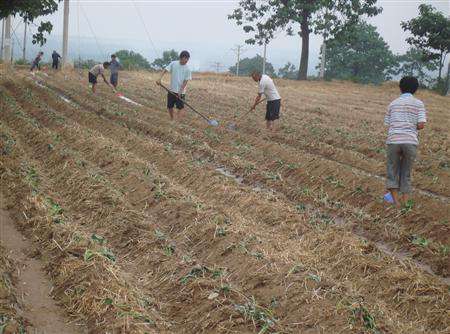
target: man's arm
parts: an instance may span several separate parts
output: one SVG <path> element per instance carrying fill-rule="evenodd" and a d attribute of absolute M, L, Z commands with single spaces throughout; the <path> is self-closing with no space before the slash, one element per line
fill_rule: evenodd
<path fill-rule="evenodd" d="M 423 103 L 419 109 L 418 113 L 418 117 L 417 130 L 421 130 L 424 129 L 426 121 L 426 111 L 424 106 Z"/>
<path fill-rule="evenodd" d="M 189 80 L 184 80 L 180 88 L 179 94 L 181 95 L 184 91 L 187 85 L 188 81 Z"/>
<path fill-rule="evenodd" d="M 261 99 L 262 95 L 262 93 L 258 93 L 256 97 L 253 105 L 251 109 L 251 110 L 255 110 L 256 107 L 259 103 Z"/>
<path fill-rule="evenodd" d="M 161 83 L 162 79 L 167 72 L 168 72 L 167 69 L 164 69 L 159 79 L 156 81 L 157 85 L 161 85 Z"/>
<path fill-rule="evenodd" d="M 115 88 L 109 83 L 103 73 L 101 73 L 101 75 L 105 83 L 115 92 Z"/>
<path fill-rule="evenodd" d="M 391 125 L 390 124 L 390 105 L 387 109 L 384 119 L 384 124 L 387 126 Z"/>

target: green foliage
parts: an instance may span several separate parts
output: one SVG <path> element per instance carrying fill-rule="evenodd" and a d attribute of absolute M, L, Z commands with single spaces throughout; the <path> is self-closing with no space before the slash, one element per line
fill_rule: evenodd
<path fill-rule="evenodd" d="M 397 63 L 396 58 L 391 51 L 386 43 L 373 26 L 362 22 L 346 27 L 333 38 L 327 42 L 327 46 L 325 66 L 325 78 L 332 79 L 350 80 L 362 83 L 371 83 L 378 84 L 389 79 Z"/>
<path fill-rule="evenodd" d="M 296 79 L 298 76 L 298 71 L 296 68 L 296 66 L 289 62 L 286 65 L 278 70 L 278 75 L 280 78 L 289 79 Z"/>
<path fill-rule="evenodd" d="M 161 70 L 167 67 L 171 62 L 179 59 L 179 57 L 178 52 L 173 49 L 172 50 L 168 50 L 163 52 L 163 54 L 162 58 L 159 58 L 155 59 L 151 65 L 152 68 L 156 70 Z"/>
<path fill-rule="evenodd" d="M 19 1 L 0 1 L 0 20 L 10 15 L 14 16 L 18 15 L 24 19 L 22 20 L 32 23 L 39 17 L 48 15 L 54 13 L 58 8 L 58 3 L 62 0 L 42 0 L 38 1 L 34 0 L 23 0 Z M 49 21 L 41 21 L 40 26 L 38 26 L 37 33 L 33 34 L 32 43 L 42 46 L 46 43 L 45 33 L 51 33 L 53 26 Z"/>
<path fill-rule="evenodd" d="M 74 65 L 75 68 L 82 69 L 90 69 L 98 63 L 97 61 L 91 59 L 85 60 L 77 59 L 79 60 L 75 60 Z"/>
<path fill-rule="evenodd" d="M 377 0 L 346 0 L 336 1 L 332 0 L 310 1 L 282 0 L 240 0 L 239 5 L 228 18 L 235 21 L 237 25 L 242 26 L 244 31 L 254 35 L 245 42 L 251 44 L 257 43 L 261 45 L 270 41 L 280 29 L 285 30 L 288 35 L 298 34 L 302 39 L 302 51 L 298 79 L 307 79 L 307 74 L 309 50 L 309 36 L 311 32 L 322 35 L 326 38 L 332 37 L 344 26 L 356 22 L 361 15 L 374 16 L 381 12 L 381 8 L 375 6 Z"/>
<path fill-rule="evenodd" d="M 411 45 L 416 47 L 422 51 L 428 61 L 433 60 L 438 60 L 439 64 L 439 71 L 438 80 L 440 81 L 442 77 L 442 70 L 445 60 L 446 55 L 450 52 L 450 19 L 430 5 L 423 4 L 419 6 L 419 16 L 408 21 L 401 23 L 401 27 L 412 35 L 406 41 Z"/>
<path fill-rule="evenodd" d="M 259 55 L 254 56 L 256 57 L 250 58 L 245 58 L 239 61 L 239 76 L 249 76 L 254 71 L 262 71 L 263 64 L 264 58 Z M 272 77 L 276 76 L 274 68 L 272 64 L 266 61 L 266 74 Z M 236 66 L 229 67 L 229 73 L 236 73 Z"/>
<path fill-rule="evenodd" d="M 121 50 L 114 53 L 120 60 L 120 62 L 123 68 L 130 70 L 146 69 L 150 69 L 150 64 L 147 59 L 140 54 L 136 52 L 129 50 Z"/>
<path fill-rule="evenodd" d="M 439 68 L 439 64 L 438 60 L 434 59 L 429 60 L 426 54 L 421 50 L 412 46 L 404 55 L 397 56 L 398 66 L 395 70 L 394 74 L 402 76 L 413 76 L 417 78 L 422 87 L 426 87 L 430 85 L 433 81 L 429 74 Z"/>

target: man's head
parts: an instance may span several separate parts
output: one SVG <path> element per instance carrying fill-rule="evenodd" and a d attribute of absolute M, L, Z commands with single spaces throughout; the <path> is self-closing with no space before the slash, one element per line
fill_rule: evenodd
<path fill-rule="evenodd" d="M 43 51 L 40 51 L 39 54 L 40 55 L 42 56 L 44 53 Z"/>
<path fill-rule="evenodd" d="M 112 54 L 111 57 L 112 60 L 116 60 L 116 58 L 117 58 L 115 54 Z"/>
<path fill-rule="evenodd" d="M 190 53 L 187 51 L 185 50 L 181 52 L 179 56 L 180 64 L 184 65 L 189 61 L 190 57 Z"/>
<path fill-rule="evenodd" d="M 104 68 L 108 68 L 110 66 L 110 62 L 104 62 L 103 65 Z"/>
<path fill-rule="evenodd" d="M 251 76 L 255 82 L 259 82 L 261 79 L 262 75 L 260 71 L 253 71 L 251 75 Z"/>
<path fill-rule="evenodd" d="M 402 93 L 409 93 L 414 94 L 417 90 L 419 86 L 419 84 L 417 78 L 410 76 L 405 76 L 407 77 L 403 77 L 400 81 L 399 86 Z"/>

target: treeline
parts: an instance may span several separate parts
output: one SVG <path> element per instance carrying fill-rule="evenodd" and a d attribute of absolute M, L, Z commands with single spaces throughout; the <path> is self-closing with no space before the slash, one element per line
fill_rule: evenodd
<path fill-rule="evenodd" d="M 129 50 L 120 50 L 114 53 L 119 60 L 123 68 L 127 70 L 160 70 L 164 68 L 171 62 L 178 59 L 178 52 L 172 49 L 173 50 L 164 51 L 162 57 L 156 59 L 151 63 L 143 56 L 139 53 Z M 83 69 L 91 68 L 100 61 L 90 59 L 86 60 L 79 59 L 74 62 L 74 68 L 85 68 Z"/>

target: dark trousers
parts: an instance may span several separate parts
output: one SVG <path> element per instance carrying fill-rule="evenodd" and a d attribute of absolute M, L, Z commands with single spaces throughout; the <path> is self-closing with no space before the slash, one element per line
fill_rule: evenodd
<path fill-rule="evenodd" d="M 387 144 L 387 180 L 386 185 L 387 189 L 398 189 L 402 193 L 409 193 L 411 190 L 411 171 L 417 153 L 417 146 L 412 144 Z"/>
<path fill-rule="evenodd" d="M 53 60 L 52 65 L 52 69 L 58 69 L 59 61 L 58 60 L 54 61 L 56 60 Z"/>

